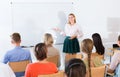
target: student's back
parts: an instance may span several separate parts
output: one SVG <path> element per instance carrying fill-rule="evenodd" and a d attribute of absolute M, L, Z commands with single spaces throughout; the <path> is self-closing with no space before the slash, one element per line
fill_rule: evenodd
<path fill-rule="evenodd" d="M 21 61 L 26 60 L 31 60 L 30 53 L 30 51 L 29 50 L 25 50 L 23 49 L 19 46 L 17 47 L 16 47 L 13 49 L 8 51 L 5 56 L 4 59 L 4 63 L 13 62 Z"/>
<path fill-rule="evenodd" d="M 21 37 L 19 33 L 13 33 L 11 36 L 11 43 L 16 47 L 14 48 L 11 50 L 10 50 L 5 54 L 3 62 L 6 64 L 9 62 L 16 62 L 26 60 L 31 60 L 31 56 L 29 51 L 27 50 L 22 49 L 20 46 L 21 41 Z M 24 72 L 15 72 L 16 77 L 19 77 L 24 76 Z"/>
<path fill-rule="evenodd" d="M 44 42 L 46 45 L 48 50 L 47 55 L 47 56 L 51 57 L 49 56 L 54 56 L 59 55 L 59 50 L 54 47 L 53 45 L 54 41 L 52 35 L 48 33 L 47 32 L 44 36 Z"/>
<path fill-rule="evenodd" d="M 35 56 L 38 61 L 39 62 L 29 64 L 26 69 L 25 73 L 25 77 L 38 77 L 38 75 L 51 74 L 56 73 L 57 72 L 57 68 L 55 64 L 47 61 L 46 58 L 47 60 L 47 48 L 45 44 L 44 43 L 40 43 L 36 45 L 34 50 Z"/>
<path fill-rule="evenodd" d="M 97 65 L 95 66 L 101 66 L 102 64 L 99 58 L 96 60 L 95 59 L 97 58 L 94 58 L 92 59 L 91 55 L 93 47 L 93 41 L 90 39 L 84 39 L 81 43 L 81 49 L 83 53 L 83 59 L 86 65 L 88 73 L 89 73 L 89 77 L 91 77 L 91 66 L 95 67 L 93 66 Z M 97 61 L 99 62 L 96 62 Z M 96 64 L 97 63 L 99 64 Z"/>
<path fill-rule="evenodd" d="M 52 74 L 57 72 L 57 69 L 55 64 L 50 62 L 43 63 L 37 62 L 36 63 L 32 63 L 28 65 L 26 72 L 26 77 L 37 77 L 39 75 Z"/>
<path fill-rule="evenodd" d="M 52 56 L 59 55 L 59 50 L 52 46 L 51 47 L 47 47 L 48 51 L 47 56 Z"/>

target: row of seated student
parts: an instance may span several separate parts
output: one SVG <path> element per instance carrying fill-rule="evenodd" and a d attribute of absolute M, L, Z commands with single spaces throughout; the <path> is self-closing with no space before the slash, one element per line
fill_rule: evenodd
<path fill-rule="evenodd" d="M 89 74 L 88 73 L 89 77 L 91 77 L 90 73 L 91 75 L 91 68 L 89 67 L 97 67 L 102 65 L 104 64 L 100 61 L 100 57 L 93 57 L 93 55 L 91 53 L 93 45 L 92 44 L 92 40 L 90 39 L 84 39 L 81 44 L 81 50 L 87 54 L 83 54 L 84 63 L 86 64 L 86 68 L 88 68 Z M 114 50 L 114 53 L 112 57 L 111 62 L 107 68 L 107 73 L 114 73 L 114 77 L 119 77 L 120 75 L 120 56 L 119 58 L 120 54 L 120 34 L 118 37 L 118 42 L 117 43 L 119 47 Z M 97 48 L 96 47 L 96 46 L 99 46 L 98 47 L 100 46 L 98 45 L 97 44 L 95 47 L 95 43 L 95 39 L 94 41 L 95 37 L 93 36 L 97 35 L 95 36 L 100 36 L 98 34 L 94 34 L 92 35 L 93 41 L 95 48 L 96 48 L 96 51 L 99 55 L 103 55 L 104 53 L 104 46 L 103 48 L 102 43 L 101 43 L 101 47 L 98 49 L 102 48 L 100 49 L 103 50 L 103 53 L 101 50 L 102 53 L 97 52 Z M 101 41 L 100 38 L 99 41 Z M 84 57 L 85 55 L 86 59 Z M 99 44 L 100 44 L 100 42 L 98 43 Z M 87 61 L 85 60 L 88 59 Z"/>
<path fill-rule="evenodd" d="M 11 50 L 7 51 L 7 52 L 4 57 L 3 63 L 8 64 L 6 63 L 13 62 L 18 62 L 26 60 L 30 60 L 32 63 L 30 51 L 25 49 L 22 49 L 20 45 L 21 41 L 21 37 L 19 33 L 13 33 L 11 36 L 11 43 L 16 47 Z M 59 51 L 55 48 L 52 46 L 53 42 L 53 39 L 51 34 L 47 34 L 47 32 L 44 37 L 44 43 L 46 44 L 48 52 L 47 50 L 47 56 L 48 56 L 51 57 L 49 56 L 59 55 Z M 19 77 L 24 76 L 25 72 L 15 72 L 16 77 Z M 52 55 L 51 53 L 52 51 Z"/>
<path fill-rule="evenodd" d="M 97 52 L 98 54 L 97 56 L 96 54 L 96 58 L 95 55 L 93 58 L 93 54 L 90 52 L 92 52 L 93 44 L 93 42 L 95 47 L 95 42 L 94 37 L 95 39 L 94 35 L 99 36 L 98 34 L 93 34 L 92 38 L 93 36 L 93 41 L 90 39 L 84 39 L 81 44 L 81 49 L 83 53 L 82 52 L 83 57 L 82 58 L 86 66 L 87 70 L 89 76 L 87 77 L 91 77 L 91 67 L 97 67 L 105 65 L 101 62 L 101 61 L 100 57 L 97 57 L 98 55 L 102 55 L 104 54 L 104 51 L 105 50 L 103 46 L 100 47 L 103 48 L 100 50 L 103 50 L 103 51 L 100 52 L 102 53 Z M 116 77 L 120 76 L 119 73 L 120 75 L 120 70 L 117 68 L 120 68 L 120 63 L 119 65 L 120 61 L 120 56 L 119 58 L 120 54 L 120 51 L 117 51 L 119 50 L 120 50 L 120 49 L 120 48 L 116 48 L 118 49 L 116 50 L 115 50 L 114 54 L 112 58 L 112 60 L 109 67 L 107 68 L 107 72 L 110 73 L 115 73 L 115 77 Z M 120 35 L 118 38 L 118 44 L 120 47 Z M 99 41 L 101 41 L 100 39 Z M 102 43 L 100 44 L 102 45 Z M 99 49 L 101 48 L 97 48 Z M 99 42 L 98 43 L 99 45 Z"/>
<path fill-rule="evenodd" d="M 101 61 L 99 57 L 97 58 L 98 57 L 91 58 L 93 57 L 91 53 L 92 51 L 93 45 L 93 41 L 90 39 L 84 39 L 81 44 L 81 49 L 84 54 L 83 53 L 83 58 L 82 59 L 84 62 L 86 66 L 86 73 L 87 71 L 86 76 L 88 77 L 92 77 L 91 73 L 94 71 L 91 71 L 92 66 L 93 67 L 97 67 L 104 66 L 104 65 Z M 120 54 L 120 50 L 119 52 L 120 48 L 117 48 L 117 51 L 116 49 L 112 58 L 112 60 L 109 67 L 107 67 L 107 72 L 106 72 L 105 71 L 104 69 L 104 73 L 107 73 L 108 72 L 109 73 L 115 73 L 114 77 L 119 77 L 120 75 L 120 63 L 119 65 L 120 61 L 120 56 L 119 58 Z M 118 44 L 120 47 L 120 35 L 118 38 Z M 77 72 L 75 76 L 67 76 L 70 77 L 77 77 Z M 84 75 L 83 77 L 85 77 Z M 76 69 L 77 71 L 77 68 Z"/>
<path fill-rule="evenodd" d="M 29 51 L 27 51 L 23 49 L 20 47 L 21 39 L 20 34 L 18 33 L 13 33 L 11 36 L 11 43 L 16 46 L 15 47 L 14 49 L 7 52 L 4 59 L 4 63 L 13 62 L 25 60 L 31 60 L 31 57 Z M 52 51 L 51 50 L 56 54 L 51 54 L 51 52 L 49 53 L 48 51 L 48 56 L 58 55 L 59 54 L 57 50 L 57 48 L 56 50 L 53 46 L 52 48 L 53 40 L 53 39 L 51 35 L 49 34 L 45 34 L 44 40 L 45 39 L 44 41 L 47 46 L 48 50 Z M 25 75 L 24 74 L 24 72 L 20 72 L 22 73 L 15 73 L 17 77 Z M 55 51 L 56 52 L 53 51 L 54 49 Z M 19 52 L 14 52 L 17 51 Z M 17 54 L 19 55 L 16 55 Z M 14 55 L 16 56 L 13 56 Z"/>
<path fill-rule="evenodd" d="M 93 42 L 91 39 L 87 38 L 88 39 L 84 39 L 81 43 L 81 48 L 83 57 L 80 59 L 82 60 L 78 59 L 72 59 L 69 61 L 68 62 L 65 67 L 65 73 L 66 77 L 97 77 L 97 73 L 96 76 L 93 76 L 93 70 L 90 69 L 93 67 L 97 67 L 104 66 L 104 68 L 103 75 L 105 71 L 105 67 L 100 58 L 96 56 L 92 57 L 92 51 L 94 43 Z M 99 54 L 101 55 L 104 53 L 100 54 L 102 53 Z"/>
<path fill-rule="evenodd" d="M 25 76 L 26 77 L 37 77 L 38 75 L 49 74 L 57 73 L 58 71 L 56 65 L 53 63 L 49 62 L 46 60 L 47 56 L 47 48 L 45 44 L 44 43 L 40 43 L 35 46 L 35 50 L 33 51 L 35 51 L 35 55 L 38 61 L 39 62 L 29 64 L 26 69 Z M 86 74 L 85 74 L 88 70 L 89 71 L 88 74 L 89 72 L 89 77 L 91 77 L 91 67 L 95 67 L 96 66 L 95 62 L 91 59 L 91 54 L 93 46 L 93 43 L 91 39 L 84 39 L 81 44 L 82 51 L 88 56 L 84 56 L 83 59 L 84 63 L 85 63 L 87 68 L 83 69 L 85 71 L 84 75 L 82 76 L 85 77 Z M 76 74 L 72 76 L 69 76 L 69 73 L 68 75 L 67 73 L 68 73 L 67 71 L 66 73 L 67 76 L 70 77 L 77 77 Z M 74 64 L 68 67 L 70 68 L 77 65 L 75 65 L 75 64 L 80 65 L 76 63 Z M 78 71 L 81 73 L 84 73 L 80 71 Z M 98 58 L 97 61 L 99 62 L 101 61 L 98 61 Z M 69 69 L 67 70 L 69 71 Z M 74 70 L 76 70 L 75 68 Z"/>
<path fill-rule="evenodd" d="M 4 63 L 12 62 L 13 61 L 14 62 L 15 61 L 30 60 L 31 60 L 30 52 L 25 50 L 20 47 L 21 39 L 20 35 L 18 34 L 20 33 L 13 33 L 11 36 L 11 41 L 14 46 L 15 44 L 15 48 L 14 49 L 7 52 L 4 59 Z M 95 46 L 95 42 L 93 39 L 93 41 L 90 39 L 84 39 L 81 44 L 81 48 L 84 54 L 83 53 L 83 58 L 82 59 L 84 60 L 84 64 L 85 63 L 87 68 L 89 72 L 89 77 L 91 77 L 90 73 L 91 71 L 90 67 L 93 66 L 94 67 L 103 65 L 100 60 L 99 58 L 92 58 L 91 55 L 92 50 L 93 46 L 93 42 Z M 23 76 L 24 74 L 24 72 L 20 73 L 15 73 L 16 75 L 16 77 Z M 45 37 L 46 39 L 46 36 L 49 36 L 49 34 L 46 34 Z M 46 50 L 46 54 L 48 52 L 47 48 Z M 103 53 L 100 53 L 101 56 L 104 52 L 103 50 Z M 52 43 L 51 41 L 51 47 L 52 45 L 53 41 Z M 18 51 L 19 52 L 14 52 L 14 51 Z M 48 44 L 44 41 L 46 44 L 46 45 Z M 50 45 L 46 46 L 49 47 L 49 46 Z M 19 57 L 20 56 L 20 58 L 16 58 Z M 37 57 L 36 58 L 39 60 Z M 115 70 L 114 68 L 113 71 Z M 24 54 L 24 58 L 23 56 Z M 112 61 L 114 61 L 113 59 Z M 117 62 L 119 62 L 118 60 Z M 104 48 L 103 49 L 104 51 Z M 16 55 L 17 54 L 19 55 Z M 111 63 L 112 65 L 112 62 Z M 29 65 L 28 66 L 29 68 Z M 115 67 L 116 69 L 116 66 Z"/>

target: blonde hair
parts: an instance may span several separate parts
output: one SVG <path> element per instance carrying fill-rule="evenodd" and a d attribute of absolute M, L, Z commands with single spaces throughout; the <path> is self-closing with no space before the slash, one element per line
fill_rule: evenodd
<path fill-rule="evenodd" d="M 72 13 L 71 13 L 67 16 L 73 16 L 74 18 L 74 23 L 76 23 L 76 18 L 74 14 Z M 69 20 L 68 23 L 69 24 L 71 24 Z"/>
<path fill-rule="evenodd" d="M 48 47 L 48 45 L 52 45 L 54 41 L 53 42 L 53 38 L 51 34 L 47 33 L 44 35 L 44 42 Z"/>

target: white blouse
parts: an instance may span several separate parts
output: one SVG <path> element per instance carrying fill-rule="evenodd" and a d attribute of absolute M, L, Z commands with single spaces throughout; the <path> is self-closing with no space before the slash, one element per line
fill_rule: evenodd
<path fill-rule="evenodd" d="M 83 34 L 81 28 L 78 24 L 70 25 L 71 24 L 66 24 L 65 27 L 65 31 L 62 31 L 61 34 L 66 36 L 70 36 L 77 35 L 77 38 L 79 38 L 83 36 Z"/>

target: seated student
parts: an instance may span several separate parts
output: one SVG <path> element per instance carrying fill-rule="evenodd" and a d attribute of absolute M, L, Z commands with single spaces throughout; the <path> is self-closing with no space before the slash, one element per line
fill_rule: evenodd
<path fill-rule="evenodd" d="M 11 43 L 16 47 L 14 49 L 10 50 L 5 54 L 3 62 L 6 64 L 6 63 L 11 62 L 16 62 L 26 60 L 31 60 L 31 58 L 30 51 L 23 49 L 20 47 L 21 39 L 21 37 L 19 33 L 13 33 L 11 36 Z M 24 76 L 24 72 L 17 72 L 15 73 L 16 77 L 19 77 Z"/>
<path fill-rule="evenodd" d="M 87 73 L 89 73 L 89 77 L 91 77 L 91 67 L 97 67 L 103 65 L 100 58 L 97 57 L 91 58 L 91 54 L 93 47 L 93 41 L 90 39 L 84 39 L 81 43 L 81 48 L 83 56 L 82 60 L 83 58 L 85 65 L 86 63 L 86 68 L 87 68 L 89 72 Z"/>
<path fill-rule="evenodd" d="M 120 39 L 120 35 L 118 36 L 118 40 L 117 44 L 119 47 L 116 49 L 120 50 Z"/>
<path fill-rule="evenodd" d="M 73 58 L 74 59 L 69 60 L 66 64 L 65 69 L 65 73 L 66 77 L 86 77 L 86 67 L 83 61 L 82 60 Z"/>
<path fill-rule="evenodd" d="M 120 49 L 120 34 L 118 37 L 117 44 L 113 44 L 113 48 L 109 49 L 113 51 L 114 52 L 107 53 L 111 56 L 113 56 L 115 52 L 119 51 Z"/>
<path fill-rule="evenodd" d="M 120 66 L 120 49 L 118 47 L 118 50 L 115 50 L 113 55 L 111 61 L 110 65 L 107 71 L 109 73 L 113 73 L 116 72 L 114 73 L 118 72 L 116 70 L 118 66 L 119 64 Z M 118 44 L 120 47 L 120 34 L 118 37 Z"/>
<path fill-rule="evenodd" d="M 1 63 L 0 64 L 0 77 L 16 77 L 14 73 L 10 67 L 9 66 L 9 65 Z"/>
<path fill-rule="evenodd" d="M 46 60 L 47 56 L 47 48 L 45 44 L 44 43 L 40 43 L 35 46 L 35 50 L 34 50 L 36 58 L 37 58 L 38 62 L 32 63 L 27 66 L 25 74 L 25 77 L 38 77 L 38 75 L 52 74 L 57 72 L 58 71 L 56 65 L 53 63 L 49 62 Z"/>
<path fill-rule="evenodd" d="M 48 33 L 47 32 L 44 36 L 44 42 L 46 45 L 48 50 L 47 55 L 48 56 L 52 56 L 59 55 L 59 50 L 54 47 L 53 48 L 53 43 L 54 41 L 52 35 Z"/>
<path fill-rule="evenodd" d="M 102 40 L 100 34 L 96 33 L 92 34 L 92 37 L 95 49 L 96 49 L 96 53 L 99 55 L 103 55 L 105 51 L 105 49 L 102 43 Z"/>

